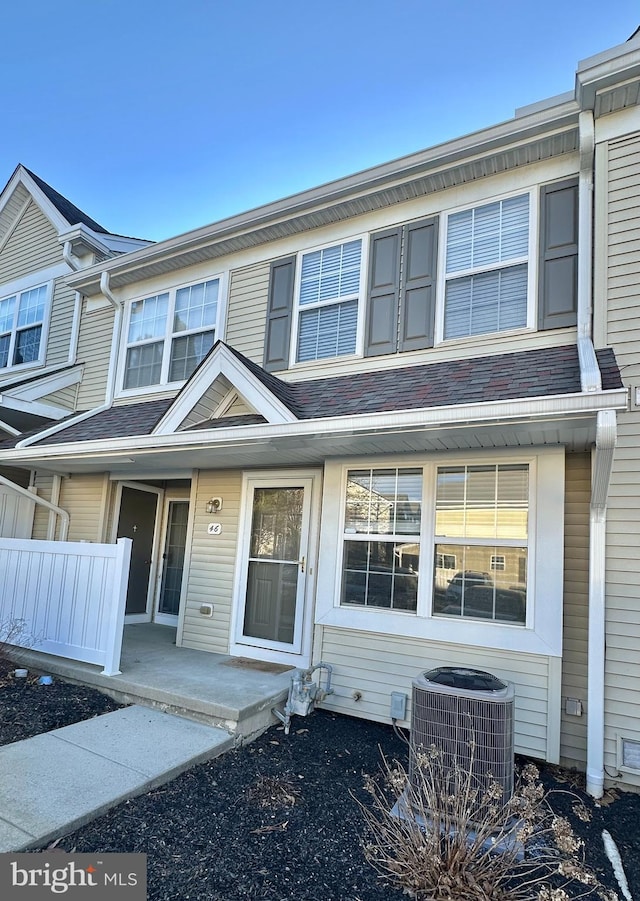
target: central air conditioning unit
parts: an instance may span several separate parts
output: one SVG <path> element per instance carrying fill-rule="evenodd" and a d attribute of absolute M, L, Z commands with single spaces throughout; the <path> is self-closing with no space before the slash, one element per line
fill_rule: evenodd
<path fill-rule="evenodd" d="M 472 784 L 480 788 L 486 786 L 489 781 L 498 783 L 502 787 L 504 803 L 512 797 L 514 785 L 514 686 L 486 672 L 460 667 L 440 667 L 420 674 L 413 682 L 409 770 L 409 780 L 411 787 L 418 790 L 417 769 L 417 755 L 422 752 L 427 754 L 432 746 L 437 748 L 444 772 L 455 766 L 466 772 L 471 768 Z"/>

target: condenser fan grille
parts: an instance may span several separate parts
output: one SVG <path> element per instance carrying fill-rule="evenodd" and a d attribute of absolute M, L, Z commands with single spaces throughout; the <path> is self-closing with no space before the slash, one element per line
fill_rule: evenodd
<path fill-rule="evenodd" d="M 425 678 L 430 674 L 424 674 L 414 681 L 410 747 L 409 776 L 412 787 L 417 788 L 417 754 L 434 746 L 438 751 L 444 770 L 451 769 L 456 765 L 465 772 L 470 769 L 475 782 L 480 786 L 496 781 L 502 788 L 504 801 L 512 796 L 514 779 L 514 694 L 512 685 L 501 683 L 502 688 L 490 691 L 460 689 L 450 685 L 440 685 Z"/>

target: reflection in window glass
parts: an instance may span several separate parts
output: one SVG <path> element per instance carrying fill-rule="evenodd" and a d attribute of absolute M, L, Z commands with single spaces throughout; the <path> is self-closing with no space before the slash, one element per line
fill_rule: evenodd
<path fill-rule="evenodd" d="M 417 543 L 405 544 L 383 541 L 346 541 L 344 554 L 342 604 L 363 606 L 415 612 L 417 608 L 417 595 L 419 560 L 419 547 Z"/>
<path fill-rule="evenodd" d="M 345 539 L 343 563 L 342 604 L 416 612 L 417 607 L 417 593 L 420 550 L 419 544 L 422 502 L 422 470 L 418 468 L 399 468 L 377 469 L 372 468 L 348 471 L 345 505 Z"/>
<path fill-rule="evenodd" d="M 526 587 L 527 547 L 501 547 L 478 545 L 454 545 L 436 544 L 436 559 L 455 552 L 459 568 L 454 574 L 450 571 L 446 574 L 436 566 L 434 570 L 433 609 L 435 614 L 447 616 L 489 620 L 523 625 L 526 620 Z M 491 567 L 499 561 L 502 567 Z"/>

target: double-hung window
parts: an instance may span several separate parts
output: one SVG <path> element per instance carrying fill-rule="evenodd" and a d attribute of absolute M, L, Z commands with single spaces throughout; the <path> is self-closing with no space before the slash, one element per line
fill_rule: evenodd
<path fill-rule="evenodd" d="M 220 308 L 220 278 L 215 278 L 134 301 L 130 306 L 127 330 L 127 341 L 123 381 L 123 390 L 136 389 L 149 386 L 184 382 L 212 347 L 217 337 Z"/>
<path fill-rule="evenodd" d="M 528 321 L 530 223 L 530 195 L 527 193 L 450 214 L 446 220 L 443 335 L 444 340 L 527 327 Z"/>
<path fill-rule="evenodd" d="M 446 466 L 438 468 L 435 503 L 435 554 L 436 566 L 433 588 L 433 611 L 435 615 L 486 620 L 524 625 L 526 620 L 529 498 L 529 464 L 511 464 Z M 455 557 L 457 570 L 444 584 L 438 573 L 437 561 Z"/>
<path fill-rule="evenodd" d="M 48 289 L 45 284 L 0 299 L 0 369 L 36 362 L 40 359 L 42 349 L 42 336 L 47 306 Z"/>
<path fill-rule="evenodd" d="M 349 469 L 347 479 L 344 519 L 344 543 L 341 604 L 352 605 L 416 613 L 417 607 L 423 479 L 421 468 Z"/>
<path fill-rule="evenodd" d="M 296 361 L 301 362 L 352 354 L 356 352 L 361 286 L 362 240 L 358 239 L 301 254 L 298 299 L 298 323 Z"/>

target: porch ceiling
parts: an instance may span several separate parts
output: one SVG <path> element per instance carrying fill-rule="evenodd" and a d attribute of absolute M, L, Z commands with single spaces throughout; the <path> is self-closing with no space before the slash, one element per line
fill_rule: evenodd
<path fill-rule="evenodd" d="M 141 474 L 167 477 L 193 469 L 226 469 L 321 465 L 329 458 L 501 448 L 564 445 L 571 451 L 586 451 L 594 445 L 596 432 L 596 416 L 595 412 L 536 419 L 532 418 L 495 423 L 462 422 L 444 427 L 429 425 L 380 429 L 357 430 L 347 431 L 265 436 L 264 432 L 253 439 L 246 434 L 236 440 L 203 434 L 202 442 L 188 446 L 136 447 L 134 438 L 127 449 L 97 449 L 95 445 L 90 449 L 56 447 L 41 455 L 35 453 L 36 448 L 29 448 L 29 461 L 14 459 L 10 463 L 60 473 L 110 472 L 126 478 L 140 478 Z"/>

